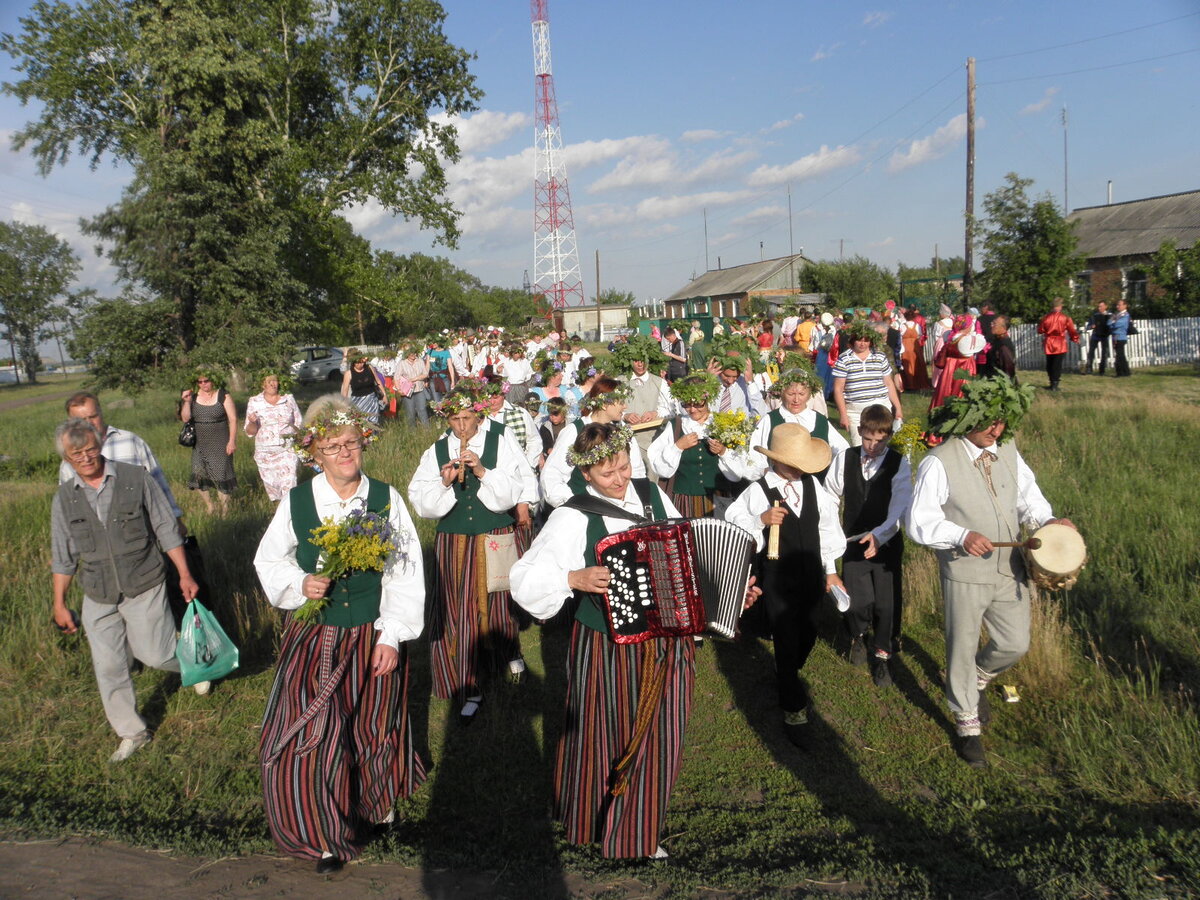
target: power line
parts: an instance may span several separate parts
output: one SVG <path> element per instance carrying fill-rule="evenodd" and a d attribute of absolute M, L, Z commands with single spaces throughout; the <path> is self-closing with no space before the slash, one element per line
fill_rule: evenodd
<path fill-rule="evenodd" d="M 985 82 L 981 83 L 981 86 L 994 86 L 1021 82 L 1050 79 L 1128 66 L 1199 52 L 1200 47 L 1186 50 L 1117 63 L 1046 74 Z"/>
<path fill-rule="evenodd" d="M 1200 11 L 1168 19 L 1097 36 L 1024 51 L 978 59 L 977 62 L 988 62 L 1008 59 L 1066 48 L 1133 33 L 1151 28 L 1157 27 L 1200 15 Z"/>

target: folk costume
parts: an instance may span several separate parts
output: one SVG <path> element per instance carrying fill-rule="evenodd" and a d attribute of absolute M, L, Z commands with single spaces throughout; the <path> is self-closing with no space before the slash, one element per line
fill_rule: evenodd
<path fill-rule="evenodd" d="M 873 631 L 873 657 L 887 661 L 893 652 L 900 625 L 900 597 L 896 590 L 902 565 L 903 538 L 898 529 L 911 501 L 912 487 L 911 464 L 891 447 L 874 458 L 867 457 L 860 446 L 848 449 L 836 455 L 825 480 L 825 489 L 834 497 L 843 501 L 842 522 L 847 541 L 843 562 L 843 579 L 851 600 L 845 619 L 851 638 L 861 640 L 868 631 Z M 875 536 L 877 547 L 875 555 L 868 560 L 865 556 L 866 547 L 858 540 L 869 533 Z"/>
<path fill-rule="evenodd" d="M 828 418 L 815 410 L 806 408 L 798 413 L 792 413 L 782 406 L 760 419 L 748 442 L 749 447 L 769 447 L 771 437 L 777 427 L 784 424 L 796 424 L 805 428 L 813 438 L 824 441 L 830 445 L 831 452 L 836 453 L 848 449 L 850 445 L 840 432 L 831 426 Z M 739 457 L 737 462 L 741 464 L 740 477 L 751 482 L 761 479 L 769 468 L 769 460 L 760 453 L 747 453 Z M 818 473 L 819 480 L 823 480 L 824 474 Z"/>
<path fill-rule="evenodd" d="M 539 620 L 553 616 L 573 595 L 579 600 L 570 642 L 565 726 L 555 756 L 553 815 L 564 827 L 567 840 L 575 844 L 599 843 L 603 857 L 646 857 L 656 855 L 671 792 L 682 765 L 683 737 L 691 709 L 694 684 L 694 642 L 689 638 L 657 638 L 634 644 L 617 644 L 611 640 L 597 595 L 571 592 L 567 573 L 596 565 L 595 543 L 606 535 L 626 530 L 634 524 L 627 518 L 584 512 L 567 506 L 556 509 L 528 552 L 512 571 L 513 599 Z M 631 480 L 621 501 L 605 497 L 589 486 L 586 495 L 624 510 L 627 515 L 656 519 L 676 517 L 679 513 L 661 491 L 646 480 Z"/>
<path fill-rule="evenodd" d="M 558 508 L 572 496 L 583 492 L 587 486 L 582 473 L 567 460 L 567 453 L 584 427 L 592 422 L 592 415 L 588 414 L 574 420 L 562 429 L 542 469 L 541 476 L 542 498 L 553 507 Z M 646 466 L 631 431 L 629 453 L 633 478 L 647 478 Z"/>
<path fill-rule="evenodd" d="M 680 415 L 672 419 L 670 425 L 651 444 L 649 454 L 650 466 L 665 482 L 664 487 L 683 517 L 697 518 L 713 514 L 715 496 L 733 497 L 741 478 L 740 469 L 733 461 L 738 454 L 731 448 L 719 455 L 708 449 L 706 435 L 712 420 L 711 410 L 704 423 L 697 422 L 688 415 Z M 683 451 L 675 444 L 684 434 L 700 435 L 699 443 Z"/>
<path fill-rule="evenodd" d="M 1038 324 L 1037 333 L 1043 336 L 1043 345 L 1050 390 L 1058 390 L 1064 363 L 1068 349 L 1068 337 L 1071 342 L 1079 343 L 1079 334 L 1072 319 L 1057 308 L 1044 316 Z"/>
<path fill-rule="evenodd" d="M 726 512 L 725 521 L 738 525 L 754 535 L 759 550 L 755 571 L 763 605 L 773 636 L 779 702 L 787 725 L 805 725 L 811 698 L 799 674 L 817 641 L 817 609 L 826 591 L 826 575 L 836 574 L 836 560 L 845 552 L 845 538 L 838 521 L 836 504 L 813 474 L 805 472 L 798 481 L 788 481 L 772 470 L 745 490 Z M 768 529 L 759 517 L 778 502 L 790 510 L 780 527 L 779 559 L 768 559 Z M 803 432 L 802 442 L 809 443 L 808 433 L 798 425 L 787 425 L 777 432 L 770 451 L 775 452 L 794 432 Z M 829 445 L 812 440 L 814 458 L 823 454 L 823 458 L 805 468 L 822 469 L 829 465 Z"/>
<path fill-rule="evenodd" d="M 301 588 L 306 574 L 318 571 L 318 549 L 310 540 L 312 530 L 329 518 L 336 522 L 362 506 L 390 520 L 396 546 L 383 572 L 356 572 L 335 581 L 329 592 L 330 602 L 316 623 L 305 624 L 289 617 L 259 739 L 265 815 L 273 838 L 282 851 L 298 858 L 319 859 L 325 853 L 343 861 L 358 856 L 374 825 L 389 816 L 397 799 L 409 796 L 425 779 L 424 765 L 413 749 L 407 705 L 407 643 L 422 632 L 425 590 L 421 549 L 413 523 L 397 490 L 364 475 L 354 495 L 343 501 L 321 473 L 290 491 L 280 503 L 255 555 L 254 566 L 269 602 L 281 610 L 296 610 L 306 602 Z M 395 671 L 374 677 L 370 661 L 377 642 L 397 649 L 400 658 Z"/>
<path fill-rule="evenodd" d="M 417 515 L 438 520 L 435 549 L 438 564 L 437 599 L 431 611 L 430 644 L 434 695 L 439 698 L 480 699 L 479 673 L 482 644 L 490 640 L 498 663 L 513 663 L 521 660 L 518 622 L 511 607 L 509 591 L 487 592 L 486 540 L 489 535 L 505 535 L 515 532 L 517 552 L 523 552 L 527 542 L 527 529 L 516 528 L 511 510 L 524 498 L 528 465 L 513 440 L 498 428 L 483 422 L 468 444 L 486 471 L 481 479 L 468 470 L 463 480 L 443 485 L 439 469 L 460 455 L 460 440 L 450 431 L 440 437 L 425 451 L 409 485 L 408 497 Z"/>

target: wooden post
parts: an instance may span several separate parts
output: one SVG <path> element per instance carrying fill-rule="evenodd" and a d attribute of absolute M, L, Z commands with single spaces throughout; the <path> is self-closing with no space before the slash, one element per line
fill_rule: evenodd
<path fill-rule="evenodd" d="M 975 58 L 967 59 L 967 133 L 965 243 L 963 285 L 963 312 L 971 306 L 971 297 L 973 289 L 973 243 L 974 221 L 974 177 L 975 155 Z"/>

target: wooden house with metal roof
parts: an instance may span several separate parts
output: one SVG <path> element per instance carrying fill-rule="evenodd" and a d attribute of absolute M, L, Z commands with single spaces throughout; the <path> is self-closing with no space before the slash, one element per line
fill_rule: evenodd
<path fill-rule="evenodd" d="M 749 315 L 751 300 L 760 299 L 772 307 L 789 302 L 799 302 L 803 296 L 801 289 L 801 270 L 809 262 L 801 253 L 732 267 L 708 271 L 674 293 L 664 301 L 666 319 L 701 320 L 716 318 L 737 318 Z"/>

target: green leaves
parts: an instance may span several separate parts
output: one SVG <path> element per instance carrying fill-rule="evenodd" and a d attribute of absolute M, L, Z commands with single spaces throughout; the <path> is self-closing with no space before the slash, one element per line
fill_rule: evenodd
<path fill-rule="evenodd" d="M 943 437 L 958 436 L 985 429 L 997 422 L 1005 422 L 1007 426 L 997 441 L 1002 444 L 1013 438 L 1021 420 L 1032 406 L 1035 391 L 1031 385 L 1019 386 L 1005 374 L 1001 373 L 991 377 L 967 376 L 963 378 L 962 396 L 951 397 L 932 411 L 929 421 L 929 432 Z"/>
<path fill-rule="evenodd" d="M 73 300 L 68 289 L 79 269 L 79 260 L 66 243 L 42 227 L 18 222 L 0 222 L 0 301 L 3 305 L 2 320 L 9 338 L 14 343 L 27 379 L 34 382 L 40 362 L 37 346 L 47 325 L 65 319 L 69 314 L 66 304 Z"/>

